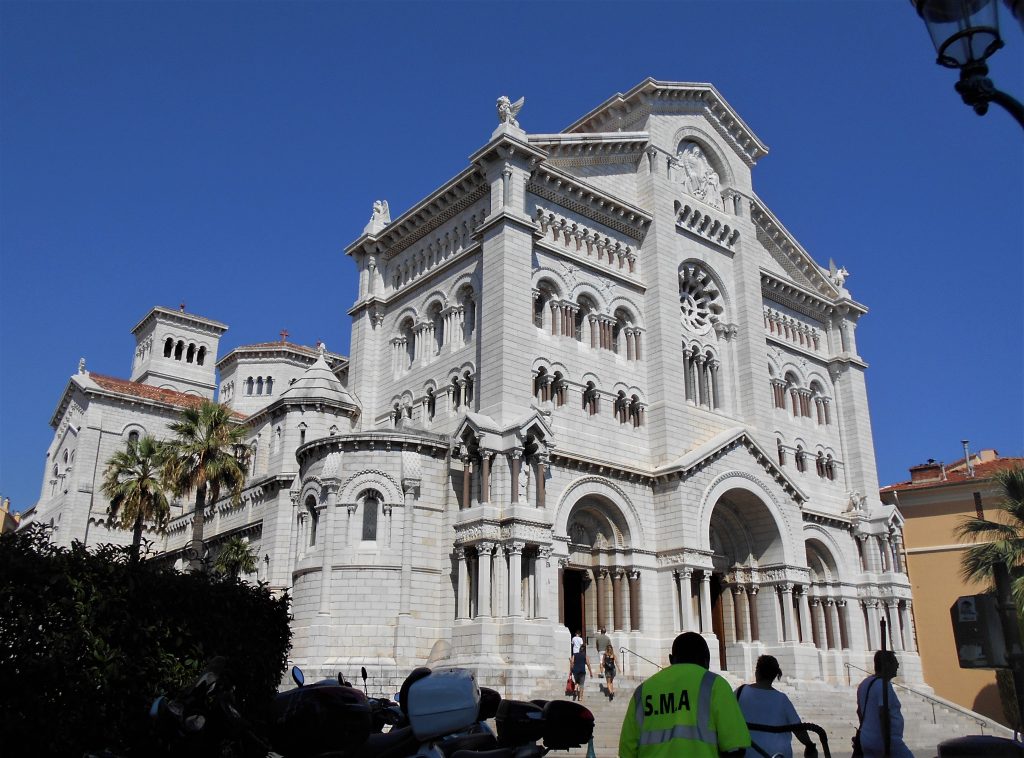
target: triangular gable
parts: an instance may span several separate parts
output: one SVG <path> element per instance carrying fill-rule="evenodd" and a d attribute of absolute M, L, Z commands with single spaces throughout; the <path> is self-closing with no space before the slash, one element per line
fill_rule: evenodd
<path fill-rule="evenodd" d="M 502 427 L 489 416 L 469 411 L 453 432 L 452 439 L 462 443 L 468 432 L 484 448 L 495 450 L 503 450 L 515 447 L 523 441 L 532 428 L 539 428 L 548 446 L 553 447 L 550 441 L 553 435 L 552 428 L 543 415 L 537 411 L 532 411 L 509 425 Z"/>
<path fill-rule="evenodd" d="M 757 238 L 773 258 L 794 281 L 829 299 L 841 298 L 842 294 L 833 282 L 829 280 L 811 256 L 760 199 L 755 195 L 751 204 L 751 217 L 757 230 Z"/>
<path fill-rule="evenodd" d="M 686 453 L 674 462 L 655 471 L 655 476 L 660 477 L 678 473 L 685 476 L 698 470 L 727 452 L 741 445 L 745 447 L 770 476 L 800 505 L 808 502 L 808 497 L 773 460 L 772 456 L 767 453 L 744 427 L 734 427 L 720 433 L 709 440 Z"/>

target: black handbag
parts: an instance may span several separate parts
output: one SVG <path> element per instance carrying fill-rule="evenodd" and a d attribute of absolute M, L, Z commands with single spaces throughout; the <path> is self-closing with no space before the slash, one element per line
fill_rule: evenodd
<path fill-rule="evenodd" d="M 864 755 L 860 737 L 860 730 L 863 724 L 864 716 L 858 697 L 857 709 L 859 720 L 858 727 L 853 736 L 852 741 L 852 749 L 851 758 L 863 758 Z M 867 689 L 865 695 L 865 708 L 869 697 L 871 688 L 878 681 L 879 677 L 875 677 Z"/>

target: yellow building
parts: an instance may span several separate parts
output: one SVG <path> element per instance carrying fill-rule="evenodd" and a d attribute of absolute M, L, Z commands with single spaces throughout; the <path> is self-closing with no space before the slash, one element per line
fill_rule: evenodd
<path fill-rule="evenodd" d="M 993 671 L 960 669 L 958 665 L 949 610 L 957 597 L 985 591 L 984 585 L 966 582 L 960 578 L 960 558 L 970 544 L 961 543 L 956 536 L 956 529 L 963 516 L 994 517 L 1001 497 L 992 476 L 998 471 L 1024 465 L 1024 458 L 1000 457 L 996 450 L 984 450 L 948 466 L 932 460 L 911 468 L 909 481 L 884 487 L 880 491 L 881 502 L 897 505 L 905 519 L 904 539 L 909 577 L 912 583 L 919 648 L 925 680 L 933 687 L 938 695 L 1006 724 Z"/>
<path fill-rule="evenodd" d="M 20 514 L 10 513 L 10 498 L 0 498 L 0 534 L 16 530 L 20 522 Z"/>

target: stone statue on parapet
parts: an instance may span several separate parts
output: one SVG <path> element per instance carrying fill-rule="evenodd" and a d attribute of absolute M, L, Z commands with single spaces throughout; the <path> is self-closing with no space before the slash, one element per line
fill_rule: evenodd
<path fill-rule="evenodd" d="M 526 97 L 522 97 L 513 104 L 508 97 L 504 95 L 498 98 L 496 106 L 500 124 L 507 124 L 513 127 L 519 128 L 519 123 L 515 118 L 522 108 Z"/>
<path fill-rule="evenodd" d="M 834 261 L 830 258 L 829 265 L 829 279 L 839 288 L 843 288 L 845 284 L 845 281 L 849 274 L 848 270 L 844 267 L 836 268 Z"/>
<path fill-rule="evenodd" d="M 376 200 L 373 204 L 372 216 L 364 229 L 364 233 L 376 233 L 384 229 L 391 221 L 390 213 L 388 204 L 386 200 Z"/>

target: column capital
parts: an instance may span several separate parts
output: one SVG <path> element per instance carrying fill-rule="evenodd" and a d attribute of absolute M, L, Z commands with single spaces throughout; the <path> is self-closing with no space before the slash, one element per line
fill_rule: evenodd
<path fill-rule="evenodd" d="M 783 582 L 776 585 L 779 592 L 783 594 L 792 594 L 794 590 L 794 584 L 786 582 Z"/>
<path fill-rule="evenodd" d="M 462 545 L 456 545 L 453 549 L 454 556 L 460 561 L 465 559 L 465 547 Z"/>
<path fill-rule="evenodd" d="M 393 504 L 384 503 L 382 506 L 382 511 L 383 515 L 390 517 L 394 506 Z"/>
<path fill-rule="evenodd" d="M 818 607 L 821 603 L 821 598 L 814 596 L 810 596 L 810 605 L 813 607 Z"/>
<path fill-rule="evenodd" d="M 301 492 L 293 490 L 289 492 L 289 497 L 293 507 L 298 506 L 300 500 L 300 496 Z"/>
<path fill-rule="evenodd" d="M 357 503 L 351 502 L 353 503 L 345 503 L 340 505 L 346 508 L 350 516 L 354 514 L 357 508 Z"/>
<path fill-rule="evenodd" d="M 522 554 L 525 548 L 525 542 L 519 541 L 514 542 L 510 543 L 505 546 L 506 551 L 511 555 Z"/>
<path fill-rule="evenodd" d="M 626 571 L 629 580 L 636 581 L 640 579 L 641 575 L 641 570 L 634 568 L 632 568 Z"/>
<path fill-rule="evenodd" d="M 485 555 L 489 556 L 494 554 L 496 546 L 494 542 L 480 542 L 476 544 L 476 548 L 479 555 Z"/>
<path fill-rule="evenodd" d="M 513 448 L 506 453 L 510 459 L 517 460 L 522 458 L 524 453 L 524 448 Z"/>
<path fill-rule="evenodd" d="M 402 478 L 402 484 L 403 492 L 406 496 L 413 495 L 414 497 L 418 497 L 421 485 L 421 480 L 418 478 Z"/>

